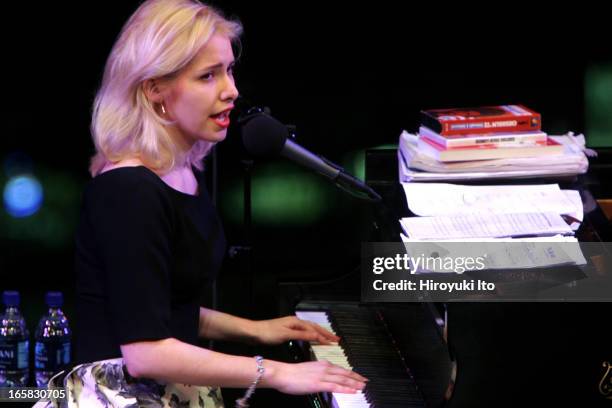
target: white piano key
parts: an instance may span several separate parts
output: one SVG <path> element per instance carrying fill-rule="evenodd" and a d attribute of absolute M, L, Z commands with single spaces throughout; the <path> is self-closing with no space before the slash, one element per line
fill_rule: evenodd
<path fill-rule="evenodd" d="M 333 400 L 332 405 L 339 408 L 358 408 L 369 407 L 370 405 L 366 399 L 364 393 L 359 392 L 355 394 L 336 393 L 332 393 Z"/>
<path fill-rule="evenodd" d="M 297 310 L 296 315 L 299 319 L 304 320 L 310 321 L 315 323 L 319 323 L 321 322 L 329 324 L 329 320 L 326 313 L 325 312 L 305 311 L 298 311 Z"/>
<path fill-rule="evenodd" d="M 326 360 L 332 363 L 347 369 L 352 370 L 353 368 L 348 361 L 347 357 L 342 347 L 336 344 L 328 345 L 322 345 L 315 342 L 311 342 L 311 349 L 313 356 L 317 361 Z M 332 393 L 332 406 L 336 408 L 366 408 L 370 406 L 363 393 L 360 391 L 354 394 L 336 393 Z M 297 311 L 296 316 L 301 319 L 313 322 L 318 324 L 335 334 L 326 312 L 301 311 Z"/>

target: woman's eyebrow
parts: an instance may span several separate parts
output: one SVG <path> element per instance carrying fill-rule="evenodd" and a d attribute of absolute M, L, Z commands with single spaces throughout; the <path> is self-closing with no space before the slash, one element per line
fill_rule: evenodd
<path fill-rule="evenodd" d="M 218 63 L 201 69 L 197 71 L 201 72 L 218 69 L 223 67 L 225 65 L 222 63 Z M 226 64 L 230 67 L 235 65 L 235 60 L 233 60 L 228 64 Z"/>

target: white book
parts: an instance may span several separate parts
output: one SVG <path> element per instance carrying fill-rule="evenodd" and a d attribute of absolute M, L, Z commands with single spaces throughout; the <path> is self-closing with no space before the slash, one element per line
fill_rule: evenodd
<path fill-rule="evenodd" d="M 545 142 L 547 139 L 547 134 L 542 131 L 516 132 L 475 134 L 444 136 L 422 125 L 419 129 L 419 136 L 429 139 L 442 146 L 448 149 L 463 147 L 486 146 L 514 147 L 519 146 L 526 146 L 533 145 L 537 142 Z"/>
<path fill-rule="evenodd" d="M 486 145 L 486 144 L 448 149 L 441 145 L 427 138 L 419 138 L 417 144 L 419 151 L 433 159 L 442 162 L 459 162 L 485 160 L 508 158 L 518 158 L 541 157 L 548 155 L 563 155 L 564 147 L 553 139 L 548 139 L 544 141 L 533 142 L 533 144 L 526 144 L 509 146 L 492 144 Z"/>

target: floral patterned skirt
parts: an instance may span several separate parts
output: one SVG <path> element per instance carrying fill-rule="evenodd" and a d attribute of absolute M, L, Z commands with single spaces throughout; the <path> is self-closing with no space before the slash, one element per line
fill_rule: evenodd
<path fill-rule="evenodd" d="M 53 377 L 49 383 L 49 387 L 66 388 L 66 399 L 60 400 L 52 400 L 44 405 L 48 408 L 81 408 L 85 407 L 132 408 L 144 407 L 151 408 L 201 408 L 224 408 L 223 402 L 219 388 L 178 384 L 164 384 L 148 379 L 135 379 L 129 375 L 122 358 L 117 358 L 78 365 L 66 374 L 62 372 Z"/>

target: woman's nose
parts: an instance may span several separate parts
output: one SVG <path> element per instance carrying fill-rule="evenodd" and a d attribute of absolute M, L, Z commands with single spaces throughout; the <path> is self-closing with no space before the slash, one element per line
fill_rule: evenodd
<path fill-rule="evenodd" d="M 235 84 L 235 80 L 229 76 L 225 82 L 224 88 L 221 93 L 221 99 L 224 100 L 231 100 L 233 101 L 237 99 L 239 95 L 239 92 Z"/>

